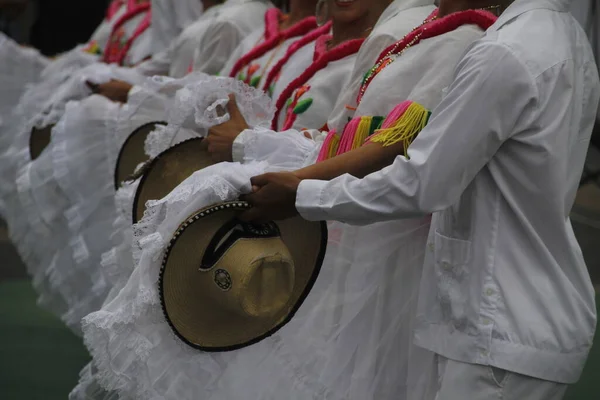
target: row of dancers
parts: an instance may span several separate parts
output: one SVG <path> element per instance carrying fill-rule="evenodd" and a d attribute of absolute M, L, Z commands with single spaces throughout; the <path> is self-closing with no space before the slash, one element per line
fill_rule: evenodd
<path fill-rule="evenodd" d="M 51 59 L 0 36 L 3 89 L 0 106 L 0 211 L 34 284 L 40 305 L 52 311 L 84 341 L 94 360 L 84 368 L 69 399 L 213 399 L 218 400 L 341 399 L 560 399 L 580 375 L 592 341 L 596 318 L 593 289 L 568 219 L 600 97 L 597 67 L 584 32 L 569 12 L 569 0 L 419 0 L 290 0 L 276 6 L 264 0 L 114 0 L 90 42 Z"/>

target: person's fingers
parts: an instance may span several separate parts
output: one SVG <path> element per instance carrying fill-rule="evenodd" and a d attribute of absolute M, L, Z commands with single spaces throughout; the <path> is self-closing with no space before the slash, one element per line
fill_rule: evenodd
<path fill-rule="evenodd" d="M 100 86 L 100 85 L 97 84 L 87 80 L 85 82 L 86 86 L 95 93 L 97 92 Z"/>
<path fill-rule="evenodd" d="M 303 133 L 305 137 L 305 138 L 309 139 L 313 139 L 312 138 L 311 134 L 307 131 L 304 131 Z"/>
<path fill-rule="evenodd" d="M 258 187 L 262 187 L 269 183 L 269 179 L 270 175 L 269 173 L 265 174 L 264 174 L 257 176 L 251 178 L 251 183 L 254 188 L 254 186 Z"/>
<path fill-rule="evenodd" d="M 239 215 L 239 219 L 243 221 L 243 222 L 254 223 L 265 223 L 269 222 L 269 219 L 265 217 L 265 216 L 259 208 L 253 208 L 255 207 L 243 212 Z"/>

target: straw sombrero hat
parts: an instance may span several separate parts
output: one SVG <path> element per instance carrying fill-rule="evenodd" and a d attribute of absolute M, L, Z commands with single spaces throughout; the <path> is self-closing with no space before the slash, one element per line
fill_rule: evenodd
<path fill-rule="evenodd" d="M 127 180 L 133 175 L 137 167 L 149 159 L 145 152 L 145 142 L 148 135 L 161 125 L 165 126 L 167 122 L 155 121 L 143 125 L 134 130 L 128 137 L 121 148 L 117 160 L 115 168 L 114 184 L 116 190 Z"/>
<path fill-rule="evenodd" d="M 310 222 L 298 217 L 284 221 L 257 226 L 243 223 L 237 219 L 237 215 L 250 207 L 248 203 L 237 201 L 215 205 L 203 209 L 190 216 L 173 235 L 164 255 L 159 282 L 159 292 L 164 314 L 169 324 L 178 337 L 192 347 L 210 352 L 235 350 L 258 342 L 270 336 L 290 321 L 305 299 L 315 283 L 323 261 L 327 240 L 327 228 L 325 223 Z"/>
<path fill-rule="evenodd" d="M 32 128 L 30 135 L 29 143 L 30 159 L 34 160 L 38 158 L 51 141 L 51 132 L 55 125 L 56 124 L 52 124 L 42 128 Z"/>
<path fill-rule="evenodd" d="M 144 169 L 143 174 L 135 195 L 133 205 L 133 224 L 137 223 L 143 216 L 145 209 L 146 201 L 161 199 L 167 195 L 181 183 L 195 172 L 213 164 L 212 160 L 205 144 L 201 138 L 193 138 L 182 142 L 168 149 L 160 154 L 149 163 Z"/>

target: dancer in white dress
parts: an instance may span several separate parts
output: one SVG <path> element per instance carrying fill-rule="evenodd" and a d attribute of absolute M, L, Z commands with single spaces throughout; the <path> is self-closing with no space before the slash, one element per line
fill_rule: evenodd
<path fill-rule="evenodd" d="M 79 320 L 92 309 L 97 308 L 102 302 L 95 296 L 104 296 L 102 276 L 80 274 L 82 279 L 93 282 L 89 293 L 91 301 L 82 300 L 78 294 L 65 285 L 60 270 L 68 275 L 72 269 L 73 258 L 77 259 L 85 257 L 85 253 L 72 253 L 71 246 L 76 244 L 72 240 L 70 244 L 63 214 L 66 203 L 63 196 L 56 190 L 53 148 L 52 144 L 44 151 L 41 158 L 30 163 L 28 144 L 29 130 L 32 125 L 43 125 L 59 120 L 67 100 L 76 94 L 85 95 L 85 82 L 71 78 L 71 83 L 61 84 L 61 91 L 43 107 L 51 112 L 39 114 L 26 125 L 21 134 L 17 134 L 13 143 L 15 166 L 18 170 L 17 188 L 16 192 L 19 197 L 11 199 L 12 208 L 9 214 L 13 216 L 8 221 L 11 234 L 34 280 L 34 285 L 42 295 L 41 302 L 46 304 L 66 321 L 74 330 L 79 331 Z M 101 72 L 106 79 L 116 73 L 125 78 L 130 77 L 135 80 L 139 74 L 132 70 L 103 65 L 98 63 L 87 67 L 90 71 Z M 76 310 L 69 310 L 69 304 L 76 305 Z M 130 50 L 134 49 L 136 43 L 132 43 Z M 58 103 L 51 103 L 55 99 L 59 99 Z M 43 207 L 37 206 L 44 203 Z"/>

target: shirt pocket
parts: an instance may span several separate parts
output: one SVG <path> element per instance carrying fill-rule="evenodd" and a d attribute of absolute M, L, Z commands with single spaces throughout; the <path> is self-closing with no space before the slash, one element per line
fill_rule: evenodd
<path fill-rule="evenodd" d="M 437 294 L 443 316 L 446 321 L 452 321 L 457 328 L 466 322 L 466 311 L 469 289 L 469 278 L 470 272 L 468 266 L 471 256 L 471 242 L 446 236 L 437 231 L 434 234 L 435 245 L 434 250 L 436 281 L 438 292 Z"/>

